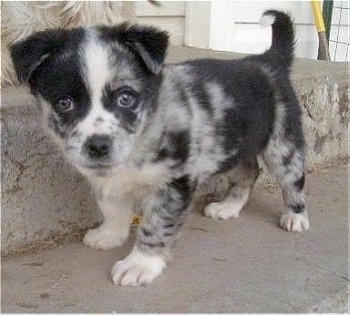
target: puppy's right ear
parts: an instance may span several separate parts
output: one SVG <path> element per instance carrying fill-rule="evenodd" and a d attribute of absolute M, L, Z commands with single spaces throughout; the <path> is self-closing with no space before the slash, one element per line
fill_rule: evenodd
<path fill-rule="evenodd" d="M 9 47 L 11 56 L 13 62 L 17 77 L 20 83 L 28 82 L 35 69 L 39 66 L 46 57 L 62 48 L 67 36 L 67 31 L 60 29 L 44 31 L 35 33 L 27 38 L 14 44 Z"/>
<path fill-rule="evenodd" d="M 151 26 L 131 25 L 127 23 L 123 23 L 119 25 L 112 27 L 100 26 L 99 29 L 103 38 L 108 41 L 117 42 L 121 45 L 126 48 L 139 58 L 139 59 L 151 73 L 158 74 L 161 70 L 166 54 L 169 38 L 168 33 Z"/>

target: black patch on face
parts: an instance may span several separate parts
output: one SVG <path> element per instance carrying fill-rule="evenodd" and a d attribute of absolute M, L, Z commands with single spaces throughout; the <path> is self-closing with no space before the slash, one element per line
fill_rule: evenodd
<path fill-rule="evenodd" d="M 81 61 L 76 53 L 80 44 L 84 38 L 84 29 L 75 29 L 65 34 L 65 41 L 60 41 L 60 46 L 48 55 L 44 60 L 32 73 L 29 82 L 32 92 L 36 95 L 41 95 L 47 102 L 51 104 L 56 114 L 51 116 L 50 120 L 51 128 L 56 132 L 59 130 L 68 130 L 79 121 L 85 117 L 90 107 L 90 100 L 88 92 L 82 78 L 83 74 Z M 64 111 L 60 111 L 57 106 L 58 101 L 66 97 L 70 97 L 73 101 L 74 105 L 72 110 Z M 67 134 L 60 132 L 59 136 L 63 137 Z"/>
<path fill-rule="evenodd" d="M 299 192 L 304 188 L 305 180 L 305 174 L 303 173 L 302 177 L 298 180 L 294 182 L 294 185 L 298 191 Z"/>
<path fill-rule="evenodd" d="M 88 92 L 85 86 L 82 82 L 78 64 L 72 61 L 70 68 L 64 68 L 63 65 L 59 65 L 51 64 L 52 74 L 44 73 L 39 73 L 37 76 L 41 78 L 37 81 L 37 90 L 44 99 L 52 105 L 57 114 L 56 123 L 62 126 L 69 127 L 74 125 L 85 117 L 90 107 L 90 100 Z M 68 111 L 63 112 L 57 111 L 56 105 L 60 99 L 65 97 L 69 96 L 73 99 L 74 105 L 73 109 Z"/>
<path fill-rule="evenodd" d="M 137 122 L 138 116 L 138 112 L 143 105 L 141 96 L 135 92 L 135 104 L 129 108 L 125 108 L 118 106 L 117 101 L 117 96 L 114 96 L 114 93 L 110 90 L 108 86 L 106 86 L 105 91 L 103 95 L 102 101 L 104 106 L 108 111 L 112 112 L 121 124 L 125 130 L 126 130 L 130 133 L 135 133 L 136 129 Z"/>
<path fill-rule="evenodd" d="M 150 115 L 157 109 L 157 100 L 159 87 L 162 76 L 160 75 L 156 76 L 152 75 L 135 62 L 135 57 L 132 55 L 128 55 L 115 49 L 115 60 L 112 71 L 115 71 L 115 76 L 113 80 L 106 84 L 103 92 L 102 101 L 104 108 L 108 111 L 112 112 L 121 124 L 124 129 L 131 133 L 136 133 L 141 117 L 146 115 Z M 135 97 L 135 102 L 132 106 L 125 108 L 118 105 L 118 97 L 122 91 L 127 91 Z M 129 71 L 137 80 L 137 90 L 127 81 L 131 78 L 121 76 L 119 71 L 121 64 L 124 67 L 129 64 Z M 113 91 L 110 86 L 117 84 L 118 83 L 118 89 Z M 122 59 L 125 62 L 121 62 Z"/>

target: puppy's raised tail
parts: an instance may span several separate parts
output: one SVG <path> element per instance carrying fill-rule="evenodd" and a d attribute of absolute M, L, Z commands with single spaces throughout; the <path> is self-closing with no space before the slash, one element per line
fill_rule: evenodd
<path fill-rule="evenodd" d="M 280 68 L 283 64 L 286 68 L 290 67 L 293 61 L 294 54 L 295 38 L 295 32 L 293 23 L 289 15 L 283 12 L 275 10 L 266 10 L 263 14 L 260 20 L 260 25 L 264 27 L 272 26 L 272 43 L 270 49 L 265 52 L 261 57 L 268 59 L 269 63 L 278 63 Z"/>

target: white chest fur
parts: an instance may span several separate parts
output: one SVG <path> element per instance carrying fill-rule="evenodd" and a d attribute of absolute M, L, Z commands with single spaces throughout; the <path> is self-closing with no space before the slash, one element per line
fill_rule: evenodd
<path fill-rule="evenodd" d="M 96 177 L 90 176 L 88 177 L 94 189 L 98 195 L 104 198 L 117 198 L 124 197 L 137 199 L 150 192 L 164 187 L 171 179 L 171 173 L 169 167 L 166 163 L 148 163 L 139 167 L 127 165 L 113 169 L 108 176 L 100 177 Z"/>

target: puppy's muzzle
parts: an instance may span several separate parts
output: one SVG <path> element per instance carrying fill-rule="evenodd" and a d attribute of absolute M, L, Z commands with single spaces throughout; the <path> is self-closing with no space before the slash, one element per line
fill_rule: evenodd
<path fill-rule="evenodd" d="M 104 159 L 108 157 L 109 156 L 112 149 L 112 140 L 110 136 L 104 135 L 94 135 L 87 139 L 87 140 L 84 146 L 85 146 L 85 150 L 90 158 L 95 160 L 98 159 Z"/>

